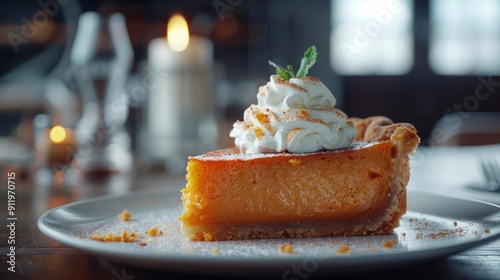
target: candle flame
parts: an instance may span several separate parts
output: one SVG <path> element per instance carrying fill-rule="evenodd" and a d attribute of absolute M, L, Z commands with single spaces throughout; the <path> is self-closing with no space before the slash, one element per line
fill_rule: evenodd
<path fill-rule="evenodd" d="M 53 143 L 59 143 L 63 142 L 66 138 L 66 131 L 62 126 L 58 125 L 55 125 L 51 130 L 49 135 L 50 139 Z"/>
<path fill-rule="evenodd" d="M 189 31 L 187 23 L 185 19 L 182 15 L 176 14 L 170 18 L 168 23 L 167 30 L 167 40 L 170 47 L 176 52 L 180 52 L 187 48 L 189 41 Z"/>

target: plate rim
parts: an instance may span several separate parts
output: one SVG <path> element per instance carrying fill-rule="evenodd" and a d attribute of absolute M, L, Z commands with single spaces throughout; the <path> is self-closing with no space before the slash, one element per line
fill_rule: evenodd
<path fill-rule="evenodd" d="M 211 272 L 218 267 L 223 267 L 230 271 L 235 268 L 241 269 L 243 264 L 247 273 L 252 268 L 260 267 L 262 271 L 273 270 L 279 267 L 282 269 L 301 262 L 309 256 L 299 254 L 253 258 L 242 256 L 229 256 L 219 255 L 211 257 L 198 255 L 170 254 L 152 254 L 148 251 L 143 253 L 135 251 L 120 251 L 113 247 L 99 246 L 100 242 L 90 246 L 81 242 L 81 238 L 59 231 L 48 223 L 47 217 L 60 209 L 71 207 L 78 205 L 131 196 L 146 196 L 150 194 L 159 193 L 169 194 L 181 189 L 166 187 L 161 187 L 149 189 L 134 190 L 91 197 L 65 204 L 51 209 L 42 214 L 37 221 L 38 229 L 45 235 L 50 238 L 66 245 L 80 250 L 91 255 L 132 265 L 151 268 L 158 268 L 158 260 L 163 264 L 167 262 L 171 264 L 166 269 L 172 268 L 177 271 L 185 271 L 195 263 L 203 262 L 207 268 L 205 272 Z M 491 242 L 500 237 L 500 232 L 488 234 L 482 238 L 444 246 L 436 246 L 417 248 L 409 252 L 405 251 L 388 251 L 383 254 L 343 255 L 332 255 L 321 261 L 322 266 L 340 268 L 336 265 L 344 266 L 345 269 L 336 272 L 344 272 L 352 267 L 359 271 L 359 265 L 375 266 L 388 260 L 395 261 L 400 265 L 411 260 L 415 263 L 456 253 Z M 415 193 L 441 197 L 442 198 L 460 200 L 488 205 L 495 208 L 500 212 L 500 206 L 492 203 L 464 196 L 434 191 L 414 190 L 408 190 L 408 195 Z"/>

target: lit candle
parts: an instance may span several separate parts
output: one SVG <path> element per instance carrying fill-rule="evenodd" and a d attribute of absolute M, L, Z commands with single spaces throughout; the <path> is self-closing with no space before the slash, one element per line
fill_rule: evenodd
<path fill-rule="evenodd" d="M 47 163 L 50 165 L 69 165 L 71 162 L 74 153 L 76 149 L 76 144 L 73 137 L 73 132 L 71 129 L 65 128 L 59 125 L 55 125 L 57 126 L 52 127 L 48 132 L 49 143 L 47 153 Z"/>
<path fill-rule="evenodd" d="M 189 35 L 189 28 L 187 22 L 181 15 L 175 14 L 170 19 L 167 26 L 167 37 L 156 38 L 151 41 L 148 47 L 148 62 L 150 67 L 159 72 L 160 77 L 165 76 L 165 71 L 180 69 L 188 70 L 197 67 L 211 67 L 213 60 L 213 44 L 209 39 L 199 36 Z"/>
<path fill-rule="evenodd" d="M 150 81 L 147 108 L 147 119 L 148 133 L 147 146 L 150 156 L 157 159 L 168 159 L 176 156 L 183 157 L 182 152 L 189 153 L 196 153 L 193 147 L 200 149 L 200 131 L 204 121 L 213 117 L 213 102 L 212 84 L 213 44 L 209 39 L 198 36 L 190 36 L 187 21 L 180 15 L 173 15 L 167 24 L 167 37 L 153 39 L 148 46 L 148 62 L 149 70 L 147 74 Z"/>

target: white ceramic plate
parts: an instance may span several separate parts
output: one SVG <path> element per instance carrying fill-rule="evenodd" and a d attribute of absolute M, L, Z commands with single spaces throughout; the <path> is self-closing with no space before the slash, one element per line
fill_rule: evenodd
<path fill-rule="evenodd" d="M 391 235 L 339 238 L 327 238 L 196 242 L 187 241 L 182 238 L 180 227 L 177 217 L 181 212 L 182 207 L 179 188 L 165 188 L 134 192 L 118 195 L 110 195 L 83 200 L 53 209 L 41 216 L 38 222 L 39 229 L 48 236 L 67 245 L 106 259 L 129 265 L 175 271 L 205 273 L 237 273 L 246 275 L 260 273 L 281 273 L 283 278 L 297 277 L 312 273 L 343 273 L 375 270 L 385 267 L 398 267 L 455 253 L 491 241 L 500 236 L 500 207 L 483 202 L 427 192 L 408 192 L 408 213 L 402 218 L 400 227 Z M 131 243 L 94 241 L 87 238 L 93 233 L 118 233 L 123 229 L 140 233 L 139 241 Z M 118 221 L 117 215 L 125 208 L 132 212 L 133 216 L 129 222 Z M 151 237 L 144 234 L 147 229 L 156 225 L 164 233 L 159 236 Z M 280 253 L 280 244 L 293 242 L 294 254 Z M 347 254 L 337 252 L 342 246 L 349 245 L 351 253 Z M 383 246 L 393 242 L 394 246 L 390 248 Z M 142 240 L 147 246 L 139 245 Z"/>

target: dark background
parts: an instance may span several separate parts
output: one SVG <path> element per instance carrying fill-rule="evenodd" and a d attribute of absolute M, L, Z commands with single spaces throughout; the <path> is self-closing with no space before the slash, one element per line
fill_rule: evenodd
<path fill-rule="evenodd" d="M 71 0 L 61 1 L 62 10 L 51 16 L 53 28 L 45 33 L 41 31 L 29 43 L 20 45 L 17 54 L 7 38 L 9 32 L 19 32 L 23 24 L 23 17 L 30 19 L 41 8 L 37 1 L 23 1 L 4 2 L 0 13 L 0 136 L 12 135 L 22 119 L 46 111 L 37 81 L 50 73 L 54 74 L 70 43 L 79 14 L 85 11 L 99 11 L 103 13 L 122 12 L 127 20 L 127 26 L 135 52 L 134 72 L 147 58 L 147 44 L 152 38 L 164 36 L 167 18 L 176 11 L 184 14 L 190 24 L 191 33 L 208 37 L 214 42 L 214 58 L 225 79 L 231 81 L 242 81 L 249 79 L 264 84 L 273 72 L 267 63 L 268 58 L 282 64 L 298 64 L 304 50 L 315 43 L 319 52 L 319 60 L 309 74 L 320 78 L 331 90 L 339 101 L 338 106 L 350 116 L 386 115 L 397 122 L 411 122 L 418 129 L 423 144 L 427 146 L 434 123 L 447 114 L 454 111 L 500 112 L 500 87 L 494 88 L 489 97 L 475 104 L 471 98 L 480 82 L 477 75 L 449 76 L 435 74 L 428 65 L 430 0 L 414 1 L 413 13 L 414 61 L 410 72 L 400 76 L 341 76 L 332 69 L 329 62 L 330 1 L 271 1 L 256 0 L 226 1 L 81 1 Z M 240 118 L 249 101 L 256 102 L 257 87 L 248 92 L 230 91 L 230 99 L 218 108 L 229 122 Z M 21 105 L 10 105 L 3 99 L 12 93 L 13 88 L 19 89 L 26 94 Z M 128 126 L 132 134 L 140 124 L 137 120 L 139 106 L 130 110 Z M 220 2 L 233 5 L 222 17 L 215 7 Z M 500 77 L 494 76 L 489 79 L 500 82 Z"/>

